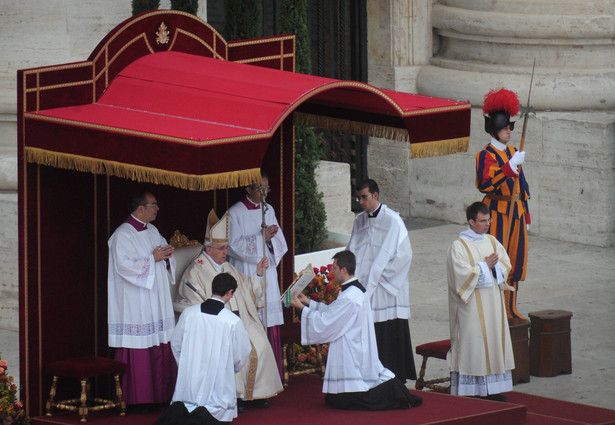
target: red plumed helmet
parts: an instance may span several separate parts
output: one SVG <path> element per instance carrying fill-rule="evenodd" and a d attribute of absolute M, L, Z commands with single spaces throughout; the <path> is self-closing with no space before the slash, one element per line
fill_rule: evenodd
<path fill-rule="evenodd" d="M 488 91 L 484 99 L 483 113 L 485 117 L 485 131 L 494 137 L 499 140 L 497 133 L 505 127 L 510 126 L 511 132 L 514 128 L 514 122 L 510 122 L 510 117 L 518 114 L 519 110 L 519 100 L 517 95 L 513 92 L 503 88 Z"/>
<path fill-rule="evenodd" d="M 486 114 L 490 114 L 495 111 L 505 111 L 511 116 L 517 115 L 519 111 L 519 105 L 520 103 L 517 95 L 513 92 L 503 88 L 490 90 L 485 96 L 484 100 L 483 113 Z"/>

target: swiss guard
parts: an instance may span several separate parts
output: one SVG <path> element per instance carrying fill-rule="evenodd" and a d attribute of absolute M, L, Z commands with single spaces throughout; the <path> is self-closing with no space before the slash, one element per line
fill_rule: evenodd
<path fill-rule="evenodd" d="M 488 91 L 484 99 L 483 113 L 485 121 L 485 130 L 491 137 L 490 141 L 476 156 L 476 186 L 485 196 L 482 202 L 489 207 L 491 218 L 489 233 L 497 238 L 506 249 L 511 261 L 511 270 L 508 276 L 508 283 L 515 291 L 505 291 L 507 318 L 523 318 L 517 310 L 516 304 L 520 281 L 525 280 L 527 261 L 527 231 L 531 221 L 527 202 L 530 197 L 529 188 L 521 166 L 525 158 L 525 153 L 508 144 L 516 122 L 509 120 L 519 113 L 519 99 L 515 93 L 504 88 Z"/>

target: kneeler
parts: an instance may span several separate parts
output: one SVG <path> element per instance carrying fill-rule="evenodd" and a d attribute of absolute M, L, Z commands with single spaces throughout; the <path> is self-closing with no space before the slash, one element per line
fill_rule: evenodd
<path fill-rule="evenodd" d="M 52 362 L 46 365 L 46 373 L 53 376 L 49 399 L 46 404 L 46 415 L 51 416 L 54 409 L 73 411 L 77 411 L 81 417 L 79 422 L 86 422 L 88 413 L 120 407 L 120 416 L 124 416 L 126 406 L 120 384 L 120 375 L 126 370 L 126 365 L 122 362 L 109 358 L 89 356 L 85 357 L 71 358 Z M 98 398 L 90 399 L 90 378 L 103 375 L 113 375 L 115 383 L 116 401 Z M 81 389 L 80 398 L 55 401 L 57 385 L 59 377 L 68 377 L 80 379 Z"/>
<path fill-rule="evenodd" d="M 450 376 L 445 378 L 439 378 L 428 380 L 424 379 L 427 361 L 431 357 L 446 360 L 447 354 L 451 347 L 450 339 L 447 339 L 423 344 L 416 347 L 416 354 L 423 356 L 423 359 L 418 379 L 416 381 L 415 387 L 417 390 L 421 390 L 426 387 L 438 392 L 449 393 L 450 391 L 450 383 L 449 386 L 437 385 L 446 382 L 450 382 Z"/>

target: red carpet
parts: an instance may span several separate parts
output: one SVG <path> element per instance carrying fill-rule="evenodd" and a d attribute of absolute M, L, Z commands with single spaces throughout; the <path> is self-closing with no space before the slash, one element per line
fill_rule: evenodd
<path fill-rule="evenodd" d="M 494 425 L 578 425 L 583 424 L 600 425 L 615 424 L 615 411 L 514 392 L 508 393 L 509 403 L 504 403 L 446 395 L 431 392 L 411 391 L 423 397 L 423 405 L 413 409 L 382 412 L 346 411 L 333 410 L 325 405 L 324 396 L 321 392 L 322 381 L 316 376 L 302 376 L 292 378 L 288 389 L 270 400 L 272 406 L 268 409 L 249 409 L 232 422 L 236 425 L 289 425 L 316 425 L 335 424 L 370 425 L 383 422 L 389 425 Z M 162 412 L 119 417 L 115 410 L 91 414 L 88 418 L 88 423 L 111 425 L 151 425 Z M 64 413 L 49 417 L 39 417 L 32 420 L 33 425 L 65 424 L 79 424 L 79 415 L 72 413 Z"/>
<path fill-rule="evenodd" d="M 517 392 L 506 393 L 510 403 L 513 403 L 527 406 L 528 416 L 527 424 L 563 424 L 615 425 L 615 410 L 606 409 L 569 402 Z M 555 422 L 557 418 L 566 420 L 562 422 Z"/>

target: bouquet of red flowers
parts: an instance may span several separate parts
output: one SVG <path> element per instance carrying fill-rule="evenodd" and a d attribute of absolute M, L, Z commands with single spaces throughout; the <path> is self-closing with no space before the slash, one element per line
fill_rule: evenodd
<path fill-rule="evenodd" d="M 312 300 L 329 304 L 336 299 L 341 288 L 341 284 L 337 282 L 334 278 L 332 270 L 332 264 L 313 269 L 315 276 L 303 291 L 306 296 Z M 314 365 L 318 364 L 318 356 L 316 346 L 302 346 L 295 343 L 293 349 L 295 361 L 299 365 Z M 328 344 L 320 344 L 320 354 L 323 363 L 326 363 L 326 359 L 328 352 Z M 295 315 L 293 320 L 298 323 L 301 319 Z"/>
<path fill-rule="evenodd" d="M 332 270 L 332 264 L 320 267 L 320 269 L 316 268 L 313 269 L 315 276 L 304 290 L 304 294 L 313 300 L 329 304 L 337 298 L 341 285 L 335 281 Z"/>
<path fill-rule="evenodd" d="M 0 358 L 0 424 L 29 424 L 30 422 L 26 415 L 22 402 L 17 399 L 17 388 L 14 382 L 13 377 L 8 375 L 7 371 L 8 367 L 8 362 L 5 360 Z"/>

